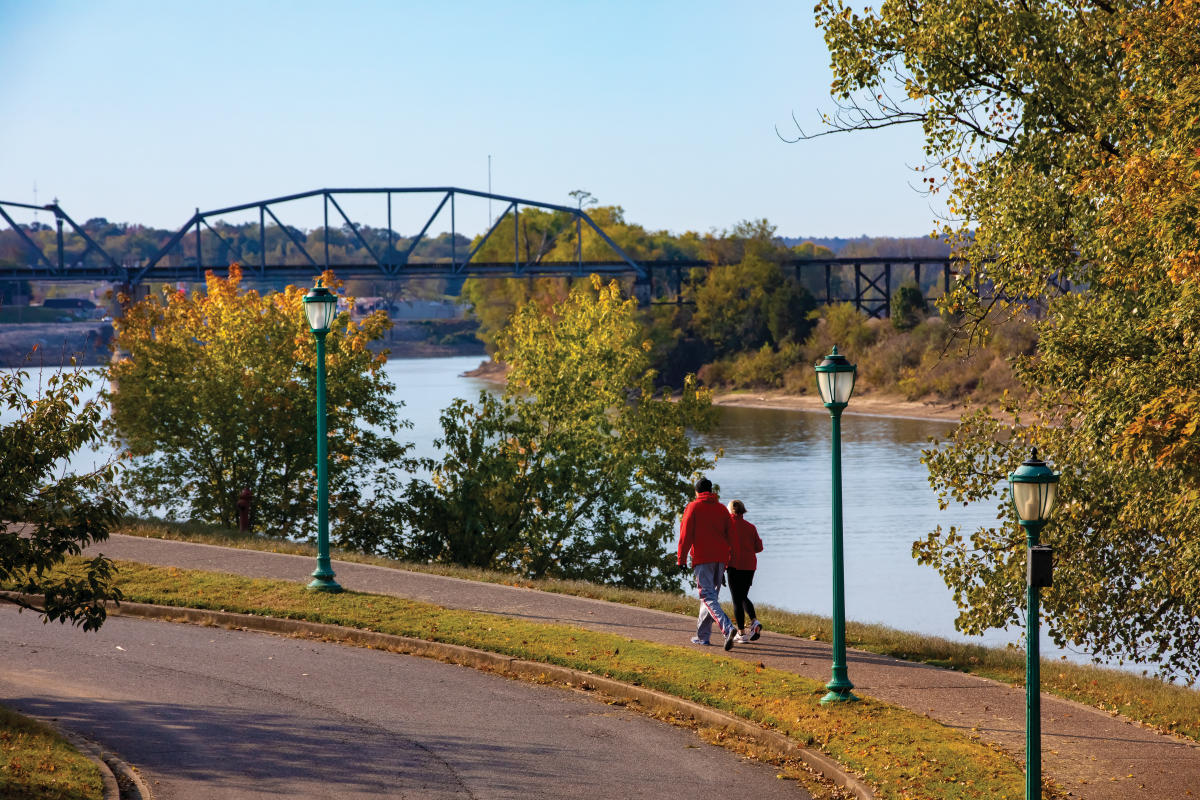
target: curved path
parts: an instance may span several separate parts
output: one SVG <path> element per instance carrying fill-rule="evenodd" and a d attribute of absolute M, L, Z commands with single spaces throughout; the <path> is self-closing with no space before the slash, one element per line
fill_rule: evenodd
<path fill-rule="evenodd" d="M 1185 739 L 1160 734 L 1098 710 L 1043 694 L 1043 772 L 1077 797 L 1092 800 L 1159 800 L 1200 795 L 1200 746 Z M 445 606 L 506 614 L 532 620 L 570 624 L 668 644 L 686 644 L 695 626 L 693 618 L 582 598 L 345 562 L 334 562 L 338 581 L 348 589 L 415 598 Z M 859 692 L 924 714 L 1001 747 L 1022 759 L 1024 751 L 1024 690 L 965 674 L 851 649 L 848 656 L 850 678 Z M 314 566 L 313 558 L 118 535 L 87 552 L 146 563 L 304 581 Z M 823 681 L 829 679 L 830 645 L 766 631 L 757 643 L 735 647 L 731 655 L 758 661 Z"/>
<path fill-rule="evenodd" d="M 556 798 L 585 796 L 591 787 L 618 798 L 692 798 L 698 783 L 717 777 L 751 798 L 809 798 L 794 782 L 777 780 L 774 769 L 701 742 L 694 734 L 567 690 L 530 685 L 440 662 L 359 648 L 247 632 L 114 617 L 96 635 L 41 622 L 35 615 L 0 608 L 0 697 L 16 710 L 57 720 L 62 726 L 105 745 L 138 768 L 158 800 L 250 800 L 260 798 Z"/>

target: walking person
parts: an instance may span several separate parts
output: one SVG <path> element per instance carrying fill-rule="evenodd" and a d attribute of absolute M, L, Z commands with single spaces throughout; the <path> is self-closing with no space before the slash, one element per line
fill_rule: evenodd
<path fill-rule="evenodd" d="M 736 499 L 729 502 L 728 507 L 731 517 L 731 554 L 727 570 L 728 585 L 731 592 L 738 632 L 735 642 L 746 643 L 759 639 L 763 627 L 757 619 L 754 606 L 748 596 L 757 565 L 757 554 L 764 549 L 755 525 L 744 519 L 746 509 L 742 501 Z M 751 621 L 748 633 L 745 623 L 747 615 Z"/>
<path fill-rule="evenodd" d="M 709 645 L 713 621 L 718 624 L 724 637 L 724 650 L 731 650 L 737 630 L 719 604 L 719 592 L 730 555 L 731 517 L 712 488 L 712 483 L 706 478 L 700 478 L 695 485 L 696 496 L 685 509 L 680 526 L 677 560 L 679 567 L 687 566 L 689 555 L 701 603 L 697 621 L 696 635 L 691 640 L 694 644 Z"/>

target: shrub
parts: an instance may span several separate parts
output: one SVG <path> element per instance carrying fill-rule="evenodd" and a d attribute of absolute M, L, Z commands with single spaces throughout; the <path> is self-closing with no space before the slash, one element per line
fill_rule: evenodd
<path fill-rule="evenodd" d="M 786 343 L 777 351 L 766 344 L 757 351 L 741 354 L 734 359 L 730 368 L 729 381 L 739 388 L 779 388 L 783 386 L 785 371 L 797 363 L 800 357 L 800 347 L 792 343 Z"/>
<path fill-rule="evenodd" d="M 905 331 L 915 328 L 925 317 L 927 313 L 927 303 L 921 290 L 914 281 L 902 285 L 893 293 L 890 305 L 890 316 L 892 325 L 896 330 Z"/>

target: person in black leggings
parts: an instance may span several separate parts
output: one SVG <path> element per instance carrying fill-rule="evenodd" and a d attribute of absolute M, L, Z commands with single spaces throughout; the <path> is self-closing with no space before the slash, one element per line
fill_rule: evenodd
<path fill-rule="evenodd" d="M 757 564 L 756 554 L 764 549 L 755 525 L 744 519 L 746 509 L 742 501 L 734 499 L 727 504 L 732 518 L 731 533 L 731 556 L 726 573 L 735 611 L 735 619 L 739 634 L 734 641 L 741 643 L 747 643 L 758 639 L 763 628 L 757 619 L 754 607 L 748 596 Z M 747 615 L 750 619 L 750 627 L 746 628 L 745 622 Z"/>

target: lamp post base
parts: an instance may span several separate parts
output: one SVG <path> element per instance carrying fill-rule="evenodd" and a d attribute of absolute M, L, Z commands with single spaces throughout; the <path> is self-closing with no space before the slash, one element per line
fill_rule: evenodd
<path fill-rule="evenodd" d="M 313 591 L 321 591 L 335 593 L 344 591 L 342 587 L 335 580 L 323 578 L 314 578 L 307 586 L 306 588 Z"/>
<path fill-rule="evenodd" d="M 852 693 L 853 685 L 849 680 L 835 678 L 825 685 L 829 691 L 820 701 L 821 704 L 828 704 L 842 702 L 855 702 L 861 699 Z"/>
<path fill-rule="evenodd" d="M 862 700 L 847 689 L 843 691 L 830 691 L 818 701 L 823 705 L 840 702 L 854 702 Z"/>
<path fill-rule="evenodd" d="M 312 574 L 313 580 L 308 584 L 307 589 L 314 591 L 320 591 L 334 593 L 342 592 L 343 588 L 334 580 L 335 574 L 329 564 L 327 558 L 318 558 L 318 567 Z"/>

